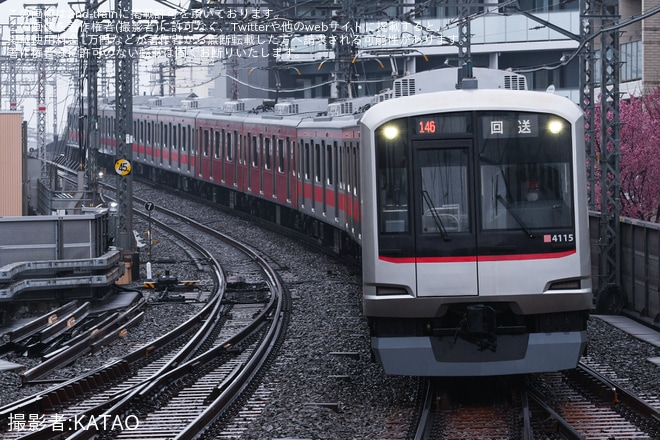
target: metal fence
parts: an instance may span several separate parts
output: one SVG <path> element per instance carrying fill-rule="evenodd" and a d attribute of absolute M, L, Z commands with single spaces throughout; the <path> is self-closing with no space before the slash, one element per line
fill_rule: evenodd
<path fill-rule="evenodd" d="M 660 326 L 660 224 L 636 220 L 622 217 L 620 225 L 621 255 L 621 294 L 625 300 L 624 312 L 632 315 L 656 326 Z M 600 256 L 599 235 L 599 215 L 591 213 L 590 218 L 591 258 L 594 292 L 599 292 L 599 262 Z"/>

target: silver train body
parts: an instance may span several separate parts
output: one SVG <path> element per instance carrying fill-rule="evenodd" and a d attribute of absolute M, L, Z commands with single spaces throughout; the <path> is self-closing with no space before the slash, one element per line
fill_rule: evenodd
<path fill-rule="evenodd" d="M 481 376 L 519 374 L 574 368 L 586 347 L 586 322 L 592 305 L 582 112 L 571 100 L 549 93 L 475 88 L 417 95 L 384 102 L 367 111 L 361 119 L 363 298 L 364 313 L 369 321 L 373 353 L 388 374 L 422 376 Z"/>

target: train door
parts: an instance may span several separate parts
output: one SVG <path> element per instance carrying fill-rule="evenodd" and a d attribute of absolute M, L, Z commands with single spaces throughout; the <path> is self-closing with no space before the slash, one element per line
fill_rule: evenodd
<path fill-rule="evenodd" d="M 297 187 L 296 182 L 297 182 L 296 171 L 297 170 L 295 148 L 296 143 L 295 138 L 293 140 L 287 136 L 285 146 L 285 171 L 286 177 L 285 181 L 286 189 L 286 200 L 288 204 L 294 201 L 293 195 L 294 191 Z M 293 206 L 299 206 L 298 204 Z"/>
<path fill-rule="evenodd" d="M 333 141 L 331 149 L 331 154 L 334 158 L 334 166 L 332 172 L 332 177 L 334 189 L 333 196 L 334 194 L 334 201 L 333 199 L 335 221 L 339 221 L 340 217 L 339 192 L 340 194 L 340 157 L 339 146 L 337 141 Z"/>
<path fill-rule="evenodd" d="M 163 130 L 163 134 L 159 164 L 161 165 L 161 169 L 164 162 L 164 157 L 165 155 L 169 155 L 169 141 L 170 143 L 169 134 L 169 125 L 166 123 L 162 123 Z"/>
<path fill-rule="evenodd" d="M 327 214 L 327 200 L 328 174 L 327 161 L 328 157 L 325 154 L 326 148 L 326 144 L 324 140 L 321 140 L 321 144 L 319 147 L 317 144 L 318 155 L 317 160 L 319 171 L 318 169 L 321 192 L 321 204 L 322 213 L 325 217 Z"/>
<path fill-rule="evenodd" d="M 211 179 L 219 182 L 223 180 L 224 176 L 222 172 L 222 166 L 223 150 L 222 141 L 224 138 L 224 129 L 221 133 L 221 131 L 217 129 L 214 132 L 214 146 L 213 157 L 211 163 Z"/>
<path fill-rule="evenodd" d="M 180 147 L 178 155 L 177 167 L 180 171 L 185 163 L 184 160 L 184 156 L 187 150 L 187 139 L 189 127 L 184 124 L 180 129 Z"/>
<path fill-rule="evenodd" d="M 413 176 L 415 232 L 414 236 L 416 260 L 417 296 L 439 296 L 441 291 L 443 296 L 478 295 L 476 249 L 476 237 L 474 225 L 473 193 L 471 171 L 471 140 L 431 140 L 414 142 L 414 172 Z"/>
<path fill-rule="evenodd" d="M 271 175 L 271 183 L 272 187 L 271 192 L 271 197 L 277 199 L 278 193 L 278 188 L 277 179 L 278 173 L 280 169 L 278 159 L 280 151 L 278 147 L 281 143 L 281 139 L 279 143 L 274 134 L 271 138 L 271 144 L 268 149 L 269 155 L 267 161 L 269 164 Z"/>
<path fill-rule="evenodd" d="M 345 159 L 344 163 L 345 179 L 345 209 L 348 228 L 349 232 L 353 229 L 355 222 L 353 214 L 353 196 L 354 188 L 353 173 L 355 156 L 352 142 L 344 142 L 344 149 Z"/>

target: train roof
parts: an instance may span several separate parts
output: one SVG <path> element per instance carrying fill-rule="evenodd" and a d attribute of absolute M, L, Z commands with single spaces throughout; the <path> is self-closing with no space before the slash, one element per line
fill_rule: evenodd
<path fill-rule="evenodd" d="M 367 125 L 377 125 L 391 119 L 422 114 L 445 112 L 479 110 L 513 110 L 531 112 L 552 113 L 557 114 L 571 120 L 577 119 L 583 112 L 578 105 L 566 97 L 549 92 L 529 91 L 515 91 L 499 89 L 460 89 L 462 90 L 443 91 L 421 95 L 406 96 L 396 100 L 384 102 L 366 112 L 361 119 L 361 122 Z"/>
<path fill-rule="evenodd" d="M 460 87 L 459 76 L 463 74 L 463 69 L 452 67 L 409 74 L 394 80 L 391 88 L 386 89 L 373 96 L 351 98 L 335 100 L 325 98 L 303 99 L 284 99 L 277 102 L 268 99 L 248 98 L 233 100 L 226 98 L 201 98 L 192 93 L 174 96 L 134 96 L 133 101 L 136 113 L 175 116 L 179 117 L 242 121 L 251 123 L 260 120 L 267 124 L 276 123 L 283 125 L 294 125 L 298 123 L 306 125 L 317 123 L 326 127 L 331 126 L 343 127 L 355 122 L 362 114 L 375 105 L 397 98 L 431 93 L 441 91 L 455 90 Z M 525 76 L 513 72 L 482 68 L 473 68 L 470 73 L 479 82 L 479 88 L 518 90 L 527 90 Z M 114 101 L 103 103 L 101 108 L 108 110 L 114 109 Z"/>

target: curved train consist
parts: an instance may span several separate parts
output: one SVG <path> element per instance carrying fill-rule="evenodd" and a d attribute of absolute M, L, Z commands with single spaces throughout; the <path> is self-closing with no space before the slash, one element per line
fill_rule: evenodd
<path fill-rule="evenodd" d="M 228 206 L 249 210 L 275 222 L 296 227 L 343 252 L 362 248 L 364 307 L 371 334 L 373 353 L 388 374 L 431 376 L 477 376 L 516 374 L 574 368 L 586 345 L 586 323 L 592 304 L 589 256 L 582 112 L 572 101 L 552 94 L 526 91 L 524 77 L 508 72 L 479 69 L 457 89 L 455 68 L 409 75 L 394 81 L 393 88 L 373 97 L 332 102 L 316 99 L 270 103 L 254 99 L 205 103 L 199 99 L 152 98 L 134 107 L 132 172 L 151 180 L 196 193 Z M 100 108 L 100 152 L 108 164 L 114 163 L 114 108 Z M 72 149 L 79 143 L 72 126 L 68 138 Z"/>

